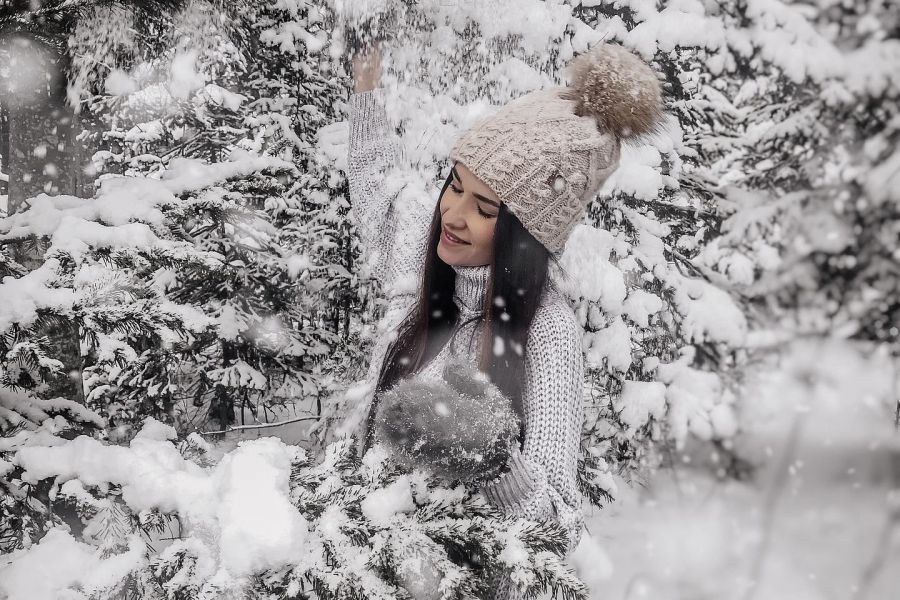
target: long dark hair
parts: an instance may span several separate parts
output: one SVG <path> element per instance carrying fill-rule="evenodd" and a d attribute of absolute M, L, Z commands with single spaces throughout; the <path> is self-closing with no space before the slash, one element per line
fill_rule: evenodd
<path fill-rule="evenodd" d="M 493 255 L 481 318 L 484 322 L 478 368 L 509 398 L 524 428 L 524 412 L 522 401 L 525 350 L 529 331 L 547 280 L 549 262 L 556 259 L 544 246 L 525 229 L 520 220 L 501 202 L 493 237 Z M 436 355 L 449 339 L 458 320 L 459 310 L 453 301 L 456 274 L 452 267 L 439 258 L 437 249 L 441 228 L 440 200 L 453 179 L 450 173 L 444 183 L 433 213 L 427 240 L 423 274 L 416 302 L 400 326 L 397 337 L 387 351 L 381 369 L 367 420 L 364 449 L 371 444 L 372 429 L 379 393 L 390 388 L 400 380 L 416 373 Z"/>

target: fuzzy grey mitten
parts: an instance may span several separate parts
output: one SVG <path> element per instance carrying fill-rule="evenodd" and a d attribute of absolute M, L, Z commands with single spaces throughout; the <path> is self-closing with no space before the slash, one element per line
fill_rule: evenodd
<path fill-rule="evenodd" d="M 425 467 L 444 477 L 475 483 L 494 478 L 506 464 L 512 445 L 516 443 L 519 423 L 508 398 L 474 367 L 452 360 L 445 367 L 442 380 L 417 375 L 402 381 L 381 395 L 375 417 L 375 432 L 378 439 L 392 449 L 400 462 L 412 467 Z"/>

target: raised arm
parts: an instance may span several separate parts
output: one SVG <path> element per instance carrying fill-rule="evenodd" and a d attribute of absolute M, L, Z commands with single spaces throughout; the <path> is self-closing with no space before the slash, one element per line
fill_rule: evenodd
<path fill-rule="evenodd" d="M 376 45 L 373 49 L 360 53 L 353 59 L 354 93 L 350 97 L 350 123 L 348 170 L 351 206 L 366 259 L 370 262 L 372 276 L 379 281 L 388 300 L 386 313 L 378 325 L 368 371 L 362 388 L 354 391 L 354 397 L 340 430 L 346 433 L 355 432 L 368 441 L 368 418 L 373 394 L 386 352 L 396 330 L 415 300 L 415 293 L 424 261 L 424 244 L 431 215 L 430 211 L 404 194 L 404 174 L 398 170 L 402 157 L 399 142 L 389 125 L 384 102 L 384 91 L 381 87 L 381 49 Z"/>
<path fill-rule="evenodd" d="M 381 77 L 381 47 L 376 43 L 357 52 L 352 59 L 354 92 L 350 97 L 348 168 L 350 200 L 355 216 L 356 225 L 366 254 L 372 262 L 374 277 L 383 281 L 395 232 L 394 223 L 390 216 L 392 201 L 386 182 L 386 176 L 399 162 L 400 154 L 398 141 L 388 128 L 388 121 L 384 104 L 383 89 L 379 88 Z"/>
<path fill-rule="evenodd" d="M 354 93 L 350 97 L 348 173 L 351 203 L 361 241 L 372 266 L 372 276 L 391 287 L 401 277 L 410 275 L 415 282 L 420 271 L 424 256 L 423 244 L 430 217 L 428 210 L 404 197 L 404 175 L 400 170 L 402 155 L 399 141 L 390 127 L 385 108 L 385 95 L 381 83 L 381 50 L 377 44 L 358 53 L 353 59 Z M 389 298 L 397 291 L 389 288 L 385 291 Z"/>

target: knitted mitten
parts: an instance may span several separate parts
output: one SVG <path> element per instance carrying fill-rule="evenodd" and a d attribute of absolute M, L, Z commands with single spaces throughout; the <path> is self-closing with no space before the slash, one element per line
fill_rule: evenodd
<path fill-rule="evenodd" d="M 509 400 L 476 369 L 460 362 L 451 362 L 445 368 L 442 379 L 413 376 L 382 393 L 375 418 L 375 436 L 394 451 L 400 461 L 410 467 L 425 467 L 444 477 L 475 483 L 492 478 L 506 465 L 510 450 L 518 432 L 518 420 L 513 411 Z"/>

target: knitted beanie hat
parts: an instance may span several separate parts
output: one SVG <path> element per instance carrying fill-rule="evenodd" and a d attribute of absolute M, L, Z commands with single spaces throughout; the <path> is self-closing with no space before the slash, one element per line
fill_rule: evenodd
<path fill-rule="evenodd" d="M 621 139 L 644 134 L 658 127 L 663 114 L 660 85 L 656 75 L 647 64 L 621 46 L 604 43 L 577 57 L 567 68 L 570 84 L 531 92 L 510 102 L 491 115 L 477 122 L 457 140 L 449 155 L 452 160 L 461 162 L 477 177 L 490 187 L 531 234 L 551 252 L 561 251 L 570 232 L 583 217 L 589 201 L 618 166 Z"/>

